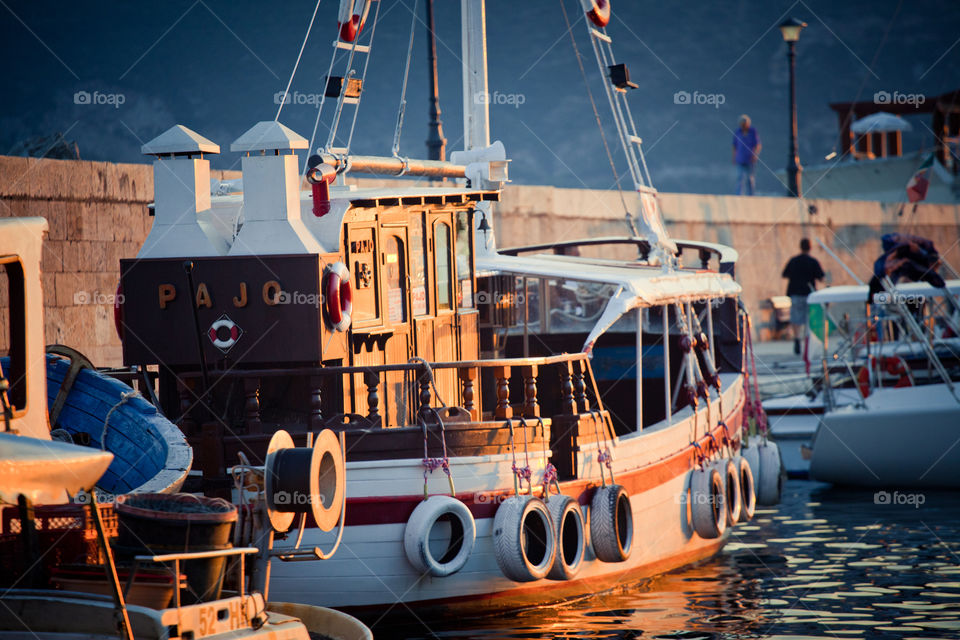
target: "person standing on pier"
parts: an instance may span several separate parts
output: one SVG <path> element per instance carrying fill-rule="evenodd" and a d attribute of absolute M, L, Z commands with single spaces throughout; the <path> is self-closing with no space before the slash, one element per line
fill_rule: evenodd
<path fill-rule="evenodd" d="M 751 126 L 751 120 L 748 115 L 744 114 L 739 117 L 739 126 L 733 136 L 732 161 L 737 167 L 736 195 L 753 195 L 755 184 L 755 165 L 762 147 L 759 136 L 755 127 Z"/>
<path fill-rule="evenodd" d="M 801 334 L 805 339 L 807 335 L 808 313 L 807 296 L 816 289 L 816 281 L 824 279 L 825 275 L 819 262 L 810 255 L 811 244 L 808 238 L 802 238 L 800 242 L 801 253 L 791 258 L 787 263 L 782 273 L 782 277 L 788 279 L 787 295 L 791 298 L 790 318 L 794 340 L 794 354 L 800 354 L 800 342 Z"/>

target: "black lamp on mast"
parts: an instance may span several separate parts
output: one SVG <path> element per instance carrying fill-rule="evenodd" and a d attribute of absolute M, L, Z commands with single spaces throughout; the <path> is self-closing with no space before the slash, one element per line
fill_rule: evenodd
<path fill-rule="evenodd" d="M 802 196 L 801 181 L 802 168 L 799 161 L 798 152 L 798 133 L 795 70 L 795 46 L 801 31 L 807 24 L 795 18 L 790 17 L 779 26 L 784 40 L 787 44 L 787 52 L 789 75 L 790 144 L 787 168 L 787 185 L 788 195 L 792 197 L 798 197 Z"/>

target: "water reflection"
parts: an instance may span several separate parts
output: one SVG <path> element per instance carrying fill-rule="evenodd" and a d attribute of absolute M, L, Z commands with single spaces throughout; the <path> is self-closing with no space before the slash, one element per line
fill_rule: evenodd
<path fill-rule="evenodd" d="M 927 492 L 897 496 L 835 489 L 809 482 L 791 481 L 786 485 L 783 503 L 776 509 L 759 511 L 751 523 L 737 526 L 723 553 L 707 562 L 613 592 L 555 606 L 444 625 L 374 628 L 377 638 L 612 638 L 713 639 L 768 638 L 779 640 L 815 638 L 960 638 L 960 496 L 955 492 Z"/>

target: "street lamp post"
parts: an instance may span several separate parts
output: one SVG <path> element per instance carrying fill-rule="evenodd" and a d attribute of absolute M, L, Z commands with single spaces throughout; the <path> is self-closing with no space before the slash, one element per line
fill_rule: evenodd
<path fill-rule="evenodd" d="M 808 25 L 795 18 L 789 18 L 779 26 L 784 40 L 787 44 L 787 53 L 789 72 L 790 143 L 787 171 L 787 183 L 788 195 L 792 197 L 798 197 L 802 196 L 801 181 L 802 168 L 799 161 L 798 152 L 798 134 L 796 92 L 795 65 L 796 52 L 795 47 L 801 30 Z"/>
<path fill-rule="evenodd" d="M 426 144 L 428 148 L 428 159 L 433 160 L 445 160 L 445 148 L 446 140 L 443 135 L 441 118 L 441 112 L 439 104 L 436 41 L 434 29 L 434 21 L 433 0 L 426 0 L 428 71 L 430 99 L 428 138 Z"/>

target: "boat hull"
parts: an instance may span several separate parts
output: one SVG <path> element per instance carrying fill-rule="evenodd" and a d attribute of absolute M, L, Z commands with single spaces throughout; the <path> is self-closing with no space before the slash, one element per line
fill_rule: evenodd
<path fill-rule="evenodd" d="M 473 512 L 477 530 L 475 547 L 464 568 L 443 579 L 417 573 L 405 557 L 403 543 L 406 520 L 423 497 L 423 468 L 420 460 L 372 461 L 348 463 L 348 516 L 342 544 L 336 556 L 322 564 L 273 561 L 270 598 L 329 606 L 359 614 L 389 611 L 407 616 L 415 606 L 417 615 L 473 615 L 548 603 L 607 590 L 710 557 L 721 549 L 727 538 L 703 539 L 694 532 L 687 497 L 692 472 L 698 466 L 690 439 L 707 437 L 708 429 L 719 440 L 724 432 L 716 423 L 716 401 L 712 422 L 703 406 L 695 417 L 689 409 L 674 417 L 672 424 L 660 424 L 621 438 L 612 446 L 614 479 L 629 492 L 633 516 L 634 536 L 630 557 L 621 563 L 603 563 L 594 557 L 588 536 L 585 556 L 579 572 L 572 580 L 549 580 L 521 583 L 506 579 L 497 566 L 492 536 L 493 520 L 500 502 L 512 494 L 511 454 L 451 459 L 451 470 L 457 486 L 457 495 Z M 586 508 L 601 478 L 596 445 L 585 446 L 576 479 L 561 483 L 562 492 L 575 498 Z M 727 424 L 740 425 L 742 398 L 739 376 L 724 390 L 724 407 L 735 407 L 724 416 Z M 302 546 L 329 549 L 336 535 L 308 528 Z M 430 493 L 442 493 L 447 479 L 435 475 L 427 480 Z M 534 481 L 542 477 L 544 458 L 531 452 Z"/>
<path fill-rule="evenodd" d="M 960 405 L 943 384 L 913 387 L 880 389 L 866 398 L 866 408 L 850 407 L 828 413 L 822 417 L 813 442 L 810 473 L 813 479 L 836 484 L 880 488 L 960 488 L 960 476 L 955 472 L 960 464 Z"/>

